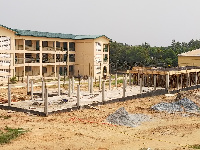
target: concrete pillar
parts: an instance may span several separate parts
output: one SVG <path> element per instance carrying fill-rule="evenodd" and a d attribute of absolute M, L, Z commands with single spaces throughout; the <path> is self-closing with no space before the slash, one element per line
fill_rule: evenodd
<path fill-rule="evenodd" d="M 131 73 L 129 73 L 129 86 L 131 86 Z"/>
<path fill-rule="evenodd" d="M 12 85 L 8 84 L 8 106 L 11 106 L 11 86 Z"/>
<path fill-rule="evenodd" d="M 105 81 L 103 81 L 102 84 L 102 103 L 104 103 L 105 99 Z"/>
<path fill-rule="evenodd" d="M 183 83 L 182 74 L 180 74 L 180 86 L 181 90 L 183 87 Z"/>
<path fill-rule="evenodd" d="M 195 78 L 195 85 L 199 84 L 198 83 L 198 73 L 196 71 Z"/>
<path fill-rule="evenodd" d="M 44 78 L 42 78 L 42 88 L 41 86 L 42 90 L 42 101 L 44 101 L 45 97 L 44 98 L 45 93 L 44 95 L 45 91 L 44 84 Z"/>
<path fill-rule="evenodd" d="M 44 108 L 44 112 L 46 115 L 47 117 L 48 115 L 48 89 L 45 89 L 45 95 Z"/>
<path fill-rule="evenodd" d="M 60 73 L 58 76 L 58 96 L 60 96 Z"/>
<path fill-rule="evenodd" d="M 154 75 L 154 90 L 156 90 L 156 79 L 157 75 Z"/>
<path fill-rule="evenodd" d="M 74 93 L 74 77 L 72 77 L 72 93 Z"/>
<path fill-rule="evenodd" d="M 33 80 L 31 80 L 31 100 L 33 100 Z"/>
<path fill-rule="evenodd" d="M 93 77 L 91 77 L 91 82 L 90 87 L 91 85 L 90 90 L 91 95 L 93 92 Z"/>
<path fill-rule="evenodd" d="M 179 74 L 177 74 L 177 90 L 179 90 Z"/>
<path fill-rule="evenodd" d="M 166 89 L 169 90 L 169 74 L 166 74 Z"/>
<path fill-rule="evenodd" d="M 140 87 L 140 93 L 142 93 L 142 78 L 139 79 Z"/>
<path fill-rule="evenodd" d="M 126 86 L 126 82 L 124 78 L 123 81 L 123 98 L 125 98 L 125 94 Z"/>
<path fill-rule="evenodd" d="M 80 105 L 80 85 L 78 83 L 77 88 L 77 106 L 79 109 Z"/>
<path fill-rule="evenodd" d="M 71 97 L 71 79 L 69 79 L 68 92 L 68 96 Z"/>
<path fill-rule="evenodd" d="M 90 93 L 90 77 L 88 77 L 88 90 Z"/>
<path fill-rule="evenodd" d="M 186 73 L 186 79 L 187 77 L 186 82 L 186 87 L 190 86 L 189 85 L 189 73 Z"/>
<path fill-rule="evenodd" d="M 117 89 L 117 72 L 115 75 L 115 86 Z"/>
<path fill-rule="evenodd" d="M 112 76 L 110 74 L 109 79 L 109 90 L 111 90 L 111 78 Z"/>
<path fill-rule="evenodd" d="M 99 76 L 99 90 L 101 90 L 101 76 Z"/>
<path fill-rule="evenodd" d="M 125 87 L 127 87 L 127 74 L 125 74 Z"/>
<path fill-rule="evenodd" d="M 138 81 L 138 85 L 140 85 L 140 73 L 138 71 L 138 78 L 137 76 Z"/>
<path fill-rule="evenodd" d="M 27 94 L 29 91 L 29 76 L 27 76 Z M 24 72 L 25 72 L 25 71 L 24 70 Z"/>

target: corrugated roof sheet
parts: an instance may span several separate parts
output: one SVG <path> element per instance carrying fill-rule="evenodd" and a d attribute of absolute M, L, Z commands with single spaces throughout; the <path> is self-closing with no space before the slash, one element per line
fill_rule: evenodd
<path fill-rule="evenodd" d="M 74 39 L 78 40 L 87 39 L 95 39 L 100 37 L 104 37 L 110 40 L 109 38 L 104 35 L 77 35 L 69 34 L 57 33 L 43 32 L 37 31 L 25 30 L 15 29 L 9 28 L 0 24 L 0 27 L 4 27 L 5 28 L 13 31 L 13 33 L 14 31 L 16 35 L 21 36 L 27 36 L 42 37 L 53 38 L 68 39 Z"/>
<path fill-rule="evenodd" d="M 184 53 L 179 54 L 178 56 L 200 56 L 200 49 L 196 49 L 196 50 L 189 51 Z"/>

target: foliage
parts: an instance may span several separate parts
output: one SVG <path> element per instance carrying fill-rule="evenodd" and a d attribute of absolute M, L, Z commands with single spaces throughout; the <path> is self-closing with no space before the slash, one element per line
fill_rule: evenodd
<path fill-rule="evenodd" d="M 198 149 L 200 149 L 200 144 L 197 144 L 189 146 L 189 148 Z"/>
<path fill-rule="evenodd" d="M 2 144 L 9 143 L 11 139 L 14 139 L 25 132 L 26 132 L 26 131 L 20 128 L 16 129 L 12 129 L 12 128 L 7 127 L 4 129 L 4 133 L 3 131 L 0 131 L 0 144 Z"/>
<path fill-rule="evenodd" d="M 131 68 L 134 66 L 148 66 L 169 67 L 174 67 L 178 66 L 178 54 L 179 54 L 200 48 L 200 40 L 191 40 L 191 41 L 187 43 L 183 42 L 181 43 L 174 40 L 172 40 L 172 42 L 170 46 L 164 47 L 152 47 L 147 43 L 145 43 L 141 45 L 133 46 L 121 43 L 113 42 L 110 45 L 110 64 L 111 72 L 115 72 L 117 68 L 117 70 L 126 70 Z"/>
<path fill-rule="evenodd" d="M 17 81 L 16 76 L 15 76 L 11 78 L 10 79 L 11 84 L 15 84 Z"/>

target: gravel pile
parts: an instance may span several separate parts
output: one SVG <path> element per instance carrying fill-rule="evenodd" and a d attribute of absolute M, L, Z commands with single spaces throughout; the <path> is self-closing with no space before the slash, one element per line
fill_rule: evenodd
<path fill-rule="evenodd" d="M 126 108 L 122 107 L 120 108 L 112 114 L 107 117 L 107 121 L 112 124 L 122 125 L 124 126 L 135 127 L 139 125 L 143 122 L 151 120 L 150 119 L 150 117 L 146 115 L 140 114 L 128 114 L 128 112 L 124 109 Z"/>
<path fill-rule="evenodd" d="M 184 98 L 180 100 L 175 102 L 170 103 L 162 102 L 155 105 L 151 107 L 154 110 L 159 111 L 163 111 L 171 113 L 178 112 L 185 112 L 194 113 L 198 113 L 200 109 L 194 102 L 186 98 Z"/>

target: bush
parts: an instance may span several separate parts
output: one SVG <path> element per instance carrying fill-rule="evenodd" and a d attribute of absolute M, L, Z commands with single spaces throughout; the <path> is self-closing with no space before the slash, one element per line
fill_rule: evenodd
<path fill-rule="evenodd" d="M 16 76 L 11 78 L 10 79 L 11 84 L 15 84 L 17 81 Z"/>

